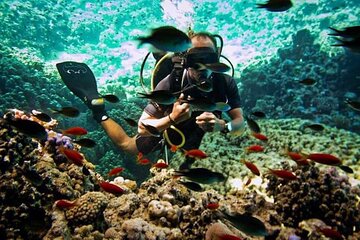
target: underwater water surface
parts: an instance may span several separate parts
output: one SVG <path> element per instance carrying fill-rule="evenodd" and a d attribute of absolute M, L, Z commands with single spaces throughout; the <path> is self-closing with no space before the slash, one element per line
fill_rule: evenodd
<path fill-rule="evenodd" d="M 339 35 L 337 31 L 360 25 L 360 9 L 358 0 L 292 0 L 292 6 L 288 10 L 274 12 L 257 6 L 266 2 L 245 0 L 230 1 L 206 0 L 121 1 L 43 0 L 1 0 L 0 5 L 0 116 L 12 109 L 18 109 L 27 113 L 34 109 L 48 114 L 58 122 L 50 128 L 58 133 L 51 143 L 37 145 L 28 137 L 18 136 L 6 121 L 1 121 L 0 164 L 1 176 L 0 239 L 108 239 L 211 239 L 221 239 L 210 231 L 210 225 L 223 217 L 216 216 L 206 207 L 208 203 L 220 203 L 220 209 L 232 208 L 260 217 L 273 239 L 326 239 L 325 226 L 340 232 L 345 239 L 359 239 L 360 127 L 360 69 L 359 30 L 351 36 Z M 221 36 L 223 41 L 222 62 L 233 65 L 233 71 L 240 93 L 242 107 L 246 115 L 256 112 L 264 113 L 266 118 L 255 118 L 270 141 L 262 143 L 247 131 L 243 136 L 233 137 L 216 134 L 206 134 L 201 147 L 210 157 L 195 163 L 195 167 L 209 168 L 226 175 L 226 182 L 222 184 L 206 185 L 205 190 L 218 192 L 205 196 L 194 192 L 175 182 L 168 170 L 150 173 L 150 165 L 139 165 L 135 156 L 125 154 L 114 145 L 95 121 L 86 105 L 65 86 L 56 68 L 58 62 L 73 61 L 86 63 L 94 73 L 100 94 L 114 94 L 121 100 L 116 103 L 106 102 L 107 113 L 132 136 L 138 131 L 128 121 L 138 120 L 147 102 L 136 94 L 144 91 L 140 81 L 142 67 L 145 87 L 148 91 L 155 60 L 151 55 L 144 63 L 149 47 L 139 45 L 138 37 L 149 35 L 152 29 L 163 26 L 173 26 L 186 33 L 190 30 L 197 32 L 204 31 Z M 96 140 L 96 147 L 80 149 L 89 163 L 90 175 L 81 167 L 66 164 L 55 148 L 56 144 L 71 145 L 74 139 L 63 138 L 61 131 L 77 125 L 87 129 L 87 137 Z M 295 162 L 289 162 L 289 151 L 305 153 L 317 152 L 332 154 L 342 159 L 342 167 L 350 167 L 354 172 L 338 167 L 317 164 L 300 171 Z M 123 178 L 135 181 L 125 184 L 129 189 L 126 194 L 113 196 L 98 185 L 96 172 L 106 180 L 114 180 L 107 175 L 110 170 L 121 166 Z M 265 173 L 270 168 L 296 169 L 298 178 L 295 183 L 284 182 Z M 59 109 L 70 105 L 81 112 L 76 118 L 54 113 L 51 109 Z M 252 178 L 244 164 L 244 159 L 256 163 L 262 176 Z M 52 205 L 59 199 L 72 200 L 71 207 L 58 211 Z M 183 154 L 176 151 L 170 162 L 170 167 L 177 169 L 183 160 Z M 233 233 L 246 239 L 265 239 L 239 231 L 230 227 Z M 263 152 L 251 153 L 244 150 L 257 143 L 266 148 Z M 351 39 L 356 43 L 350 46 L 338 46 Z M 148 158 L 155 163 L 160 155 L 154 154 Z M 154 210 L 159 206 L 167 213 L 160 213 Z M 268 205 L 260 197 L 272 199 Z M 314 222 L 313 218 L 323 220 L 325 224 Z M 250 181 L 248 190 L 244 183 Z M 54 216 L 62 216 L 57 221 Z M 223 226 L 216 226 L 225 231 Z"/>

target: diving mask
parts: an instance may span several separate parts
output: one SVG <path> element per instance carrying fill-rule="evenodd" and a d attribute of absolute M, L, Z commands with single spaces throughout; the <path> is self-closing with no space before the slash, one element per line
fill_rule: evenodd
<path fill-rule="evenodd" d="M 205 64 L 214 63 L 218 62 L 218 55 L 214 50 L 213 48 L 207 47 L 197 47 L 189 50 L 186 55 L 186 63 L 187 67 L 196 67 L 197 64 Z"/>

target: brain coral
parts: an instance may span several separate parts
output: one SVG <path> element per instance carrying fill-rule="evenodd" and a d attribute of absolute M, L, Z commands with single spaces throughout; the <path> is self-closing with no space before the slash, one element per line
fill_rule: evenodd
<path fill-rule="evenodd" d="M 108 203 L 108 199 L 103 193 L 99 192 L 88 192 L 80 197 L 77 201 L 77 205 L 70 209 L 66 211 L 66 218 L 71 222 L 75 224 L 73 225 L 91 223 L 96 226 L 96 222 L 103 219 L 102 214 L 103 216 L 103 211 L 106 207 Z"/>

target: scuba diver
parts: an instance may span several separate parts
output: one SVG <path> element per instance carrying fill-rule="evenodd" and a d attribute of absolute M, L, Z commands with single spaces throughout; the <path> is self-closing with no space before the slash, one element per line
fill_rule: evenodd
<path fill-rule="evenodd" d="M 164 136 L 155 136 L 149 133 L 147 126 L 151 126 L 161 133 L 166 133 L 166 139 L 172 139 L 181 149 L 188 150 L 199 148 L 202 139 L 205 133 L 219 131 L 224 133 L 231 132 L 242 133 L 246 127 L 240 103 L 240 98 L 236 82 L 231 76 L 221 73 L 214 72 L 206 66 L 219 62 L 220 53 L 218 49 L 216 39 L 209 33 L 201 32 L 190 35 L 192 47 L 186 51 L 181 59 L 181 69 L 173 69 L 167 77 L 158 82 L 154 90 L 168 90 L 174 93 L 179 93 L 178 99 L 172 104 L 166 105 L 151 101 L 145 108 L 138 122 L 138 133 L 135 137 L 128 136 L 121 126 L 108 116 L 105 109 L 104 101 L 97 91 L 95 77 L 86 64 L 73 62 L 64 62 L 56 65 L 64 82 L 72 92 L 83 100 L 92 111 L 94 119 L 101 125 L 114 144 L 124 151 L 133 154 L 147 154 L 161 148 L 159 144 Z M 221 116 L 223 110 L 215 109 L 206 110 L 193 107 L 192 100 L 199 100 L 200 104 L 208 101 L 225 103 L 229 107 L 225 110 L 232 121 L 226 122 Z M 180 168 L 189 168 L 194 160 L 188 158 Z"/>

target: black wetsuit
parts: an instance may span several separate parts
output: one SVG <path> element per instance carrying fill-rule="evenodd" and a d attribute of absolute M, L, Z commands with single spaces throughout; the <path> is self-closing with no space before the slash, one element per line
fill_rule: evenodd
<path fill-rule="evenodd" d="M 206 93 L 194 88 L 188 90 L 184 92 L 185 96 L 190 96 L 193 98 L 197 98 L 206 97 L 210 99 L 214 102 L 226 102 L 230 105 L 231 109 L 238 108 L 240 107 L 240 98 L 238 88 L 234 79 L 228 75 L 224 74 L 213 73 L 211 77 L 213 82 L 213 91 Z M 186 150 L 199 148 L 202 139 L 205 133 L 196 123 L 196 117 L 203 113 L 202 111 L 193 111 L 191 117 L 187 120 L 175 125 L 175 127 L 182 131 L 186 139 L 185 144 L 182 148 Z M 140 152 L 146 154 L 156 149 L 156 145 L 160 142 L 161 138 L 151 136 L 149 137 L 138 136 L 136 140 L 137 147 Z M 144 110 L 148 114 L 156 118 L 161 118 L 171 113 L 173 105 L 160 105 L 150 102 Z M 175 92 L 180 90 L 181 86 L 174 87 L 171 80 L 174 78 L 174 70 L 172 73 L 158 83 L 155 90 L 171 90 Z M 171 140 L 174 144 L 179 143 L 179 135 L 174 131 L 168 133 Z M 183 86 L 189 85 L 189 80 L 185 76 Z M 215 111 L 214 114 L 219 118 L 221 118 L 221 111 Z"/>

